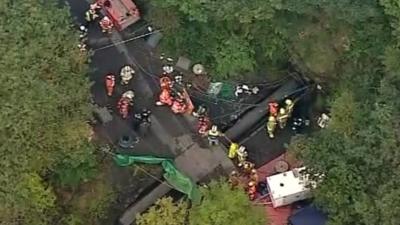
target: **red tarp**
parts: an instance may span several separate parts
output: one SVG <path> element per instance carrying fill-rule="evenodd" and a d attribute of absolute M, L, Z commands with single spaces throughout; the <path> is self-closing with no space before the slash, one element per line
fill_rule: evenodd
<path fill-rule="evenodd" d="M 140 14 L 138 9 L 132 0 L 97 0 L 98 4 L 103 6 L 103 9 L 108 17 L 112 20 L 116 29 L 120 31 L 124 29 L 130 25 L 136 22 L 140 19 Z M 108 1 L 110 4 L 109 8 L 108 6 L 107 8 L 107 2 L 105 5 L 103 4 Z"/>

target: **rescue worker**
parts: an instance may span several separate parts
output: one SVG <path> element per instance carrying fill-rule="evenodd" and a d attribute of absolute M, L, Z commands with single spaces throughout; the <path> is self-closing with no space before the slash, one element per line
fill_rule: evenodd
<path fill-rule="evenodd" d="M 112 29 L 114 25 L 110 18 L 108 16 L 104 16 L 99 23 L 103 33 L 109 33 L 109 35 L 112 31 Z"/>
<path fill-rule="evenodd" d="M 251 180 L 248 184 L 248 194 L 249 198 L 251 201 L 255 200 L 257 191 L 256 188 L 256 183 L 252 181 Z"/>
<path fill-rule="evenodd" d="M 181 72 L 179 75 L 174 76 L 174 84 L 177 84 L 182 86 L 183 84 L 183 76 Z"/>
<path fill-rule="evenodd" d="M 288 119 L 289 116 L 286 110 L 284 109 L 286 108 L 280 108 L 278 113 L 277 118 L 276 118 L 280 128 L 282 129 L 286 126 Z"/>
<path fill-rule="evenodd" d="M 276 117 L 278 113 L 278 108 L 279 106 L 277 102 L 271 101 L 273 102 L 268 103 L 268 106 L 269 116 L 273 116 Z"/>
<path fill-rule="evenodd" d="M 128 117 L 129 112 L 129 108 L 130 104 L 129 99 L 123 97 L 122 96 L 118 102 L 117 108 L 119 109 L 119 112 L 124 120 L 125 119 Z"/>
<path fill-rule="evenodd" d="M 211 129 L 210 129 L 207 134 L 208 136 L 209 145 L 211 146 L 220 144 L 219 143 L 219 139 L 218 139 L 221 135 L 220 131 L 218 131 L 218 127 L 215 125 L 213 125 Z"/>
<path fill-rule="evenodd" d="M 274 132 L 276 128 L 277 122 L 275 117 L 273 116 L 269 116 L 267 124 L 267 132 L 270 138 L 274 138 Z"/>
<path fill-rule="evenodd" d="M 250 180 L 256 183 L 257 185 L 259 181 L 259 175 L 258 177 L 257 171 L 256 169 L 252 169 L 250 173 Z"/>
<path fill-rule="evenodd" d="M 236 171 L 232 171 L 229 176 L 229 180 L 228 181 L 231 186 L 231 189 L 233 189 L 237 187 L 238 185 L 239 187 L 240 182 L 240 178 L 238 172 Z"/>
<path fill-rule="evenodd" d="M 203 136 L 206 135 L 208 130 L 209 130 L 210 122 L 208 118 L 209 117 L 201 116 L 203 117 L 199 117 L 198 120 L 197 129 L 199 134 Z"/>
<path fill-rule="evenodd" d="M 80 25 L 82 26 L 79 26 L 79 30 L 80 32 L 79 37 L 81 41 L 85 40 L 87 36 L 88 32 L 88 30 L 84 25 Z"/>
<path fill-rule="evenodd" d="M 201 117 L 206 115 L 207 114 L 207 110 L 206 106 L 202 105 L 200 105 L 196 111 L 191 114 L 195 117 Z"/>
<path fill-rule="evenodd" d="M 105 82 L 107 94 L 108 96 L 112 96 L 114 90 L 115 84 L 115 76 L 113 74 L 109 74 L 105 76 L 107 77 L 106 78 Z"/>
<path fill-rule="evenodd" d="M 123 85 L 127 85 L 129 82 L 133 77 L 135 73 L 135 71 L 131 66 L 127 65 L 123 67 L 122 67 L 120 72 L 121 80 L 121 84 Z"/>
<path fill-rule="evenodd" d="M 248 156 L 248 154 L 246 150 L 245 146 L 240 146 L 237 151 L 237 156 L 239 164 L 245 162 Z"/>
<path fill-rule="evenodd" d="M 238 154 L 239 144 L 235 143 L 231 143 L 229 149 L 228 156 L 230 159 L 234 159 L 237 155 Z"/>
<path fill-rule="evenodd" d="M 93 21 L 97 18 L 99 17 L 98 10 L 102 8 L 101 7 L 99 4 L 95 3 L 94 4 L 90 4 L 90 8 L 85 13 L 85 21 L 86 19 L 87 23 L 89 23 Z"/>
<path fill-rule="evenodd" d="M 156 105 L 160 106 L 165 105 L 172 106 L 173 102 L 173 99 L 171 95 L 171 87 L 172 83 L 169 77 L 165 76 L 160 78 L 160 84 L 161 92 L 159 96 L 159 101 L 156 102 Z"/>
<path fill-rule="evenodd" d="M 285 109 L 289 117 L 290 117 L 293 111 L 294 107 L 294 102 L 290 99 L 286 99 L 285 102 Z"/>
<path fill-rule="evenodd" d="M 255 165 L 252 163 L 248 161 L 244 161 L 240 163 L 239 162 L 238 166 L 241 170 L 244 175 L 249 176 L 251 172 L 252 169 L 254 169 Z"/>
<path fill-rule="evenodd" d="M 133 105 L 133 100 L 135 96 L 134 91 L 130 90 L 127 91 L 122 94 L 122 98 L 124 98 L 128 100 L 129 104 L 129 105 Z"/>
<path fill-rule="evenodd" d="M 182 95 L 178 94 L 177 98 L 173 101 L 173 103 L 171 107 L 171 110 L 176 114 L 181 114 L 185 113 L 187 109 L 187 104 L 186 106 L 185 101 Z"/>

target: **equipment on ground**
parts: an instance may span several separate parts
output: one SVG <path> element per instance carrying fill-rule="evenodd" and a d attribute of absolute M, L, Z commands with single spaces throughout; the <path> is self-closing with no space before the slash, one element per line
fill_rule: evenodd
<path fill-rule="evenodd" d="M 271 200 L 274 208 L 282 206 L 288 205 L 297 201 L 303 200 L 311 197 L 311 190 L 310 185 L 315 187 L 315 183 L 311 182 L 306 174 L 303 174 L 305 168 L 303 167 L 301 168 L 297 168 L 290 171 L 270 176 L 266 178 L 270 195 Z"/>
<path fill-rule="evenodd" d="M 140 14 L 139 10 L 135 4 L 132 0 L 97 0 L 96 2 L 101 6 L 105 13 L 109 18 L 118 31 L 122 31 L 123 30 L 132 24 L 136 23 L 140 18 Z"/>

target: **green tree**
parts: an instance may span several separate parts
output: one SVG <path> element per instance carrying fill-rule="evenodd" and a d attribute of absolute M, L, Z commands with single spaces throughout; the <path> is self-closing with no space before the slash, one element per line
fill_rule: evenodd
<path fill-rule="evenodd" d="M 220 224 L 243 225 L 262 225 L 266 224 L 266 215 L 262 207 L 253 206 L 248 197 L 242 189 L 232 189 L 228 183 L 224 181 L 212 181 L 207 188 L 202 188 L 204 198 L 201 205 L 193 207 L 190 212 L 190 225 L 207 225 Z"/>
<path fill-rule="evenodd" d="M 71 168 L 81 168 L 83 164 L 94 166 L 93 147 L 88 143 L 89 127 L 85 122 L 89 115 L 88 105 L 89 95 L 89 88 L 87 74 L 86 56 L 81 54 L 76 46 L 78 42 L 78 35 L 71 26 L 71 19 L 67 8 L 61 8 L 56 1 L 26 0 L 0 0 L 2 7 L 0 21 L 0 49 L 2 53 L 0 57 L 0 74 L 2 81 L 0 85 L 0 103 L 2 107 L 0 115 L 0 164 L 2 171 L 0 175 L 0 224 L 12 225 L 17 224 L 27 224 L 38 225 L 53 224 L 52 219 L 57 213 L 56 197 L 47 179 L 55 174 L 64 174 L 63 177 L 68 177 L 70 172 L 62 171 L 67 165 Z"/>
<path fill-rule="evenodd" d="M 187 212 L 187 205 L 184 201 L 180 201 L 174 204 L 172 197 L 165 197 L 158 200 L 157 201 L 154 206 L 152 206 L 146 213 L 137 216 L 136 221 L 137 225 L 155 225 L 153 224 L 162 225 L 184 225 L 185 223 Z"/>

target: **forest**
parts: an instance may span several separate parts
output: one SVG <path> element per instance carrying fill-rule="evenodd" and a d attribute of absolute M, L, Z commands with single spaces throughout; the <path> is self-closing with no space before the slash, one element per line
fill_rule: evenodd
<path fill-rule="evenodd" d="M 392 0 L 338 0 L 334 1 L 314 0 L 247 0 L 150 0 L 145 19 L 163 32 L 162 50 L 174 56 L 187 55 L 194 61 L 208 66 L 213 79 L 239 81 L 254 73 L 277 78 L 285 75 L 290 66 L 324 87 L 323 101 L 332 114 L 332 122 L 327 129 L 307 135 L 299 135 L 293 138 L 289 148 L 307 167 L 312 174 L 324 174 L 324 179 L 314 191 L 315 201 L 329 214 L 329 225 L 397 225 L 400 218 L 400 87 L 400 3 Z M 59 200 L 66 191 L 74 193 L 88 181 L 99 180 L 101 163 L 95 147 L 89 140 L 90 100 L 87 56 L 77 50 L 78 36 L 72 25 L 72 19 L 67 7 L 60 7 L 56 1 L 28 0 L 0 0 L 0 25 L 0 70 L 1 74 L 0 93 L 1 110 L 0 117 L 0 225 L 99 224 L 99 218 L 103 218 L 109 203 L 114 200 L 107 184 L 96 185 L 102 194 L 97 198 L 89 198 L 85 207 L 71 200 L 67 202 Z M 215 224 L 215 221 L 203 221 L 208 211 L 193 207 L 193 224 Z M 254 215 L 252 224 L 265 224 L 264 220 Z M 174 215 L 184 215 L 182 201 Z M 232 204 L 244 204 L 239 193 L 237 199 L 232 199 Z M 156 224 L 142 218 L 142 225 Z M 168 199 L 156 204 L 171 204 Z M 179 225 L 184 222 L 167 223 Z M 226 220 L 218 223 L 233 223 Z"/>

